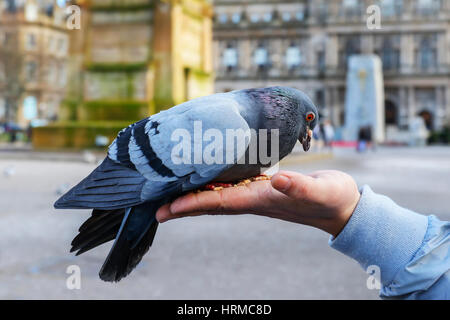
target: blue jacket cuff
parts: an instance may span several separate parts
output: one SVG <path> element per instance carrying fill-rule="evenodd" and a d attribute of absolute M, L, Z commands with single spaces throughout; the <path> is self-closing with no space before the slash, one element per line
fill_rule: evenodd
<path fill-rule="evenodd" d="M 399 206 L 388 197 L 374 193 L 369 186 L 365 185 L 361 191 L 361 197 L 357 206 L 345 227 L 336 238 L 331 237 L 329 243 L 331 247 L 356 260 L 366 271 L 369 266 L 379 266 L 382 284 L 387 285 L 393 280 L 398 271 L 404 267 L 413 257 L 415 253 L 421 246 L 428 226 L 427 216 L 421 215 Z"/>

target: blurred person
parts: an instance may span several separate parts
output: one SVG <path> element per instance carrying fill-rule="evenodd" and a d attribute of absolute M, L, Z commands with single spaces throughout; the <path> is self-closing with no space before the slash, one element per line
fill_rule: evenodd
<path fill-rule="evenodd" d="M 360 127 L 358 131 L 358 139 L 357 141 L 356 148 L 358 152 L 363 152 L 366 150 L 367 144 L 364 127 Z"/>
<path fill-rule="evenodd" d="M 324 145 L 324 139 L 323 134 L 321 130 L 321 124 L 318 124 L 313 130 L 313 141 L 312 145 L 313 149 L 317 152 L 320 152 L 322 149 Z"/>
<path fill-rule="evenodd" d="M 424 119 L 419 115 L 417 115 L 411 120 L 409 124 L 408 129 L 410 133 L 410 145 L 413 146 L 417 146 L 422 147 L 426 145 L 426 141 L 429 137 L 430 133 L 426 126 Z"/>
<path fill-rule="evenodd" d="M 334 138 L 334 133 L 335 135 L 334 129 L 332 125 L 330 120 L 326 119 L 323 123 L 322 129 L 323 133 L 324 141 L 325 146 L 331 149 Z"/>
<path fill-rule="evenodd" d="M 365 126 L 361 126 L 358 132 L 357 151 L 359 152 L 363 152 L 369 149 L 375 150 L 375 147 L 372 141 L 372 127 L 369 125 Z"/>
<path fill-rule="evenodd" d="M 237 214 L 250 213 L 316 227 L 330 234 L 329 246 L 354 259 L 366 270 L 374 266 L 379 267 L 381 278 L 380 298 L 389 299 L 450 299 L 450 222 L 441 221 L 433 215 L 425 216 L 399 206 L 388 197 L 374 193 L 369 186 L 365 185 L 359 190 L 353 178 L 343 172 L 329 170 L 315 172 L 308 175 L 286 171 L 282 171 L 273 176 L 270 181 L 257 181 L 243 186 L 227 188 L 219 191 L 208 191 L 187 194 L 160 208 L 157 213 L 157 221 L 164 222 L 171 219 L 208 214 Z"/>

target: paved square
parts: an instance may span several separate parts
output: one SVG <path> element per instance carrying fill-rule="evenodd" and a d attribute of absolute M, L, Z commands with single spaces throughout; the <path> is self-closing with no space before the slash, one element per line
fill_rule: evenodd
<path fill-rule="evenodd" d="M 116 284 L 102 282 L 97 274 L 110 248 L 111 242 L 78 257 L 69 253 L 70 243 L 80 225 L 88 216 L 90 212 L 79 210 L 55 211 L 51 205 L 58 197 L 58 190 L 75 184 L 93 169 L 95 165 L 81 162 L 0 159 L 0 298 L 5 299 L 228 299 L 378 299 L 377 291 L 366 288 L 367 275 L 355 262 L 328 247 L 328 237 L 324 232 L 308 227 L 262 217 L 247 215 L 233 217 L 213 216 L 182 219 L 165 223 L 160 226 L 152 248 L 135 271 L 128 277 Z M 375 191 L 389 196 L 401 205 L 426 214 L 434 214 L 443 219 L 450 220 L 449 192 L 450 186 L 450 148 L 434 147 L 420 149 L 398 148 L 379 148 L 376 153 L 357 154 L 352 150 L 336 150 L 333 159 L 296 164 L 289 160 L 281 169 L 296 170 L 305 173 L 321 169 L 336 169 L 345 171 L 354 177 L 359 185 L 369 184 Z M 66 288 L 67 266 L 76 264 L 81 268 L 81 290 L 70 290 Z"/>

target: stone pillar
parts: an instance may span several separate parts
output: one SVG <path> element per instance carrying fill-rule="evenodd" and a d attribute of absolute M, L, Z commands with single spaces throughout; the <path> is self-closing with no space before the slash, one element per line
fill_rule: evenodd
<path fill-rule="evenodd" d="M 417 0 L 404 0 L 403 3 L 403 18 L 406 20 L 411 20 L 414 14 L 414 2 Z"/>
<path fill-rule="evenodd" d="M 448 51 L 450 51 L 446 48 L 448 48 L 446 38 L 447 34 L 438 34 L 437 37 L 437 64 L 438 68 L 441 66 L 445 66 L 447 60 Z"/>
<path fill-rule="evenodd" d="M 340 104 L 339 93 L 338 87 L 332 87 L 331 90 L 331 99 L 332 103 L 330 107 L 330 118 L 332 122 L 333 126 L 338 126 L 342 125 L 340 122 L 340 111 L 342 107 Z"/>
<path fill-rule="evenodd" d="M 446 112 L 446 122 L 445 120 L 446 126 L 450 127 L 450 80 L 445 88 L 445 100 L 444 104 Z"/>
<path fill-rule="evenodd" d="M 435 118 L 434 129 L 437 130 L 441 130 L 445 123 L 446 110 L 445 109 L 445 96 L 444 98 L 445 92 L 445 88 L 438 85 L 435 89 L 435 98 L 436 102 L 435 109 Z"/>
<path fill-rule="evenodd" d="M 281 39 L 276 39 L 274 38 L 269 40 L 269 44 L 268 48 L 270 57 L 269 58 L 270 61 L 272 65 L 272 67 L 270 70 L 271 76 L 279 76 L 280 74 L 280 70 L 282 70 L 283 66 L 283 60 L 284 56 L 283 55 L 285 51 L 285 48 Z"/>
<path fill-rule="evenodd" d="M 400 56 L 401 70 L 402 73 L 410 73 L 412 68 L 414 65 L 414 36 L 411 34 L 403 34 L 402 33 L 400 43 L 401 41 L 401 52 Z"/>
<path fill-rule="evenodd" d="M 408 126 L 410 120 L 409 107 L 407 93 L 407 88 L 405 87 L 400 87 L 399 90 L 399 95 L 398 106 L 399 114 L 401 115 L 399 121 L 401 126 Z"/>
<path fill-rule="evenodd" d="M 309 74 L 312 70 L 316 70 L 316 52 L 313 39 L 315 35 L 311 35 L 306 44 L 307 46 L 306 53 L 307 51 L 307 62 L 306 60 L 308 72 Z"/>
<path fill-rule="evenodd" d="M 239 41 L 239 45 L 238 54 L 240 55 L 238 60 L 240 61 L 239 64 L 240 74 L 246 75 L 250 72 L 252 63 L 251 58 L 251 43 L 250 39 L 244 39 L 246 40 Z"/>
<path fill-rule="evenodd" d="M 333 34 L 334 35 L 329 35 L 326 44 L 326 63 L 327 67 L 331 67 L 332 69 L 336 69 L 338 65 L 338 39 L 337 35 Z"/>
<path fill-rule="evenodd" d="M 410 86 L 412 87 L 408 87 L 408 116 L 410 122 L 416 115 L 415 96 L 415 91 L 414 87 Z"/>

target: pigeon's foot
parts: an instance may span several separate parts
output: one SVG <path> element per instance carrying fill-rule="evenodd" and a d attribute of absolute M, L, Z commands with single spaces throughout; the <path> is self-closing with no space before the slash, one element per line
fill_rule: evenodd
<path fill-rule="evenodd" d="M 234 183 L 227 183 L 215 182 L 207 184 L 202 188 L 197 190 L 196 191 L 196 192 L 207 191 L 219 191 L 225 188 L 233 187 L 244 186 L 252 182 L 257 181 L 270 180 L 272 176 L 264 174 L 262 174 L 257 176 L 244 179 Z"/>

